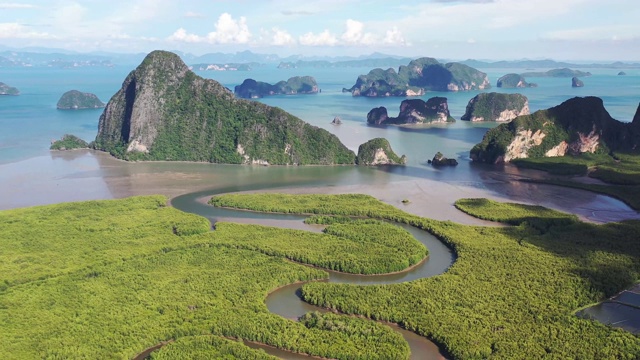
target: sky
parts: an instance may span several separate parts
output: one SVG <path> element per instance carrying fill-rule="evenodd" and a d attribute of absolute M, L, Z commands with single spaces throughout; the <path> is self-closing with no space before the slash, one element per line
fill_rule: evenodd
<path fill-rule="evenodd" d="M 282 56 L 297 55 L 358 56 L 376 52 L 409 57 L 428 56 L 447 59 L 480 59 L 491 60 L 544 59 L 588 61 L 640 61 L 640 6 L 637 0 L 418 0 L 411 1 L 301 0 L 90 0 L 80 1 L 58 0 L 0 0 L 0 46 L 16 48 L 31 47 L 59 48 L 81 52 L 99 51 L 129 53 L 146 52 L 156 49 L 185 51 L 197 55 L 217 52 L 232 53 L 245 50 Z"/>

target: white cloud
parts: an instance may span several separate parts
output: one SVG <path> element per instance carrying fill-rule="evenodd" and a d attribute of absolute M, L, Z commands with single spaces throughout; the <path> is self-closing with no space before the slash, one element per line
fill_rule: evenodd
<path fill-rule="evenodd" d="M 205 15 L 201 13 L 191 11 L 187 11 L 184 15 L 184 17 L 189 18 L 205 18 Z"/>
<path fill-rule="evenodd" d="M 31 4 L 17 3 L 0 3 L 0 9 L 25 9 L 36 8 L 36 6 Z"/>
<path fill-rule="evenodd" d="M 67 5 L 59 8 L 53 13 L 53 18 L 58 28 L 65 29 L 73 29 L 75 33 L 75 28 L 85 20 L 86 15 L 88 12 L 87 8 L 77 3 L 71 3 Z"/>
<path fill-rule="evenodd" d="M 248 43 L 252 35 L 248 28 L 245 16 L 236 20 L 228 13 L 223 13 L 218 19 L 215 25 L 215 31 L 208 34 L 207 38 L 209 42 L 214 43 L 226 44 L 231 43 L 244 44 Z"/>
<path fill-rule="evenodd" d="M 56 37 L 47 33 L 43 33 L 34 31 L 27 27 L 18 23 L 0 23 L 0 39 L 51 39 Z"/>
<path fill-rule="evenodd" d="M 553 31 L 544 34 L 544 38 L 555 40 L 589 40 L 587 41 L 596 40 L 610 39 L 613 40 L 626 40 L 640 37 L 640 25 L 608 25 L 606 26 L 599 26 Z"/>
<path fill-rule="evenodd" d="M 342 34 L 341 39 L 344 43 L 349 44 L 355 44 L 368 45 L 373 44 L 377 42 L 376 36 L 371 33 L 364 33 L 364 23 L 355 20 L 347 19 L 345 26 L 345 32 Z"/>
<path fill-rule="evenodd" d="M 395 45 L 409 45 L 401 32 L 398 28 L 394 26 L 392 29 L 386 31 L 386 34 L 383 41 L 384 44 Z"/>
<path fill-rule="evenodd" d="M 179 29 L 175 31 L 172 35 L 167 38 L 167 40 L 172 41 L 178 41 L 190 43 L 196 43 L 203 42 L 204 38 L 194 34 L 190 34 L 183 28 L 179 28 Z"/>
<path fill-rule="evenodd" d="M 311 32 L 309 32 L 301 36 L 300 36 L 299 40 L 300 44 L 308 46 L 334 46 L 338 44 L 338 41 L 335 35 L 331 34 L 328 29 L 323 31 L 323 32 L 317 35 Z"/>
<path fill-rule="evenodd" d="M 271 45 L 279 46 L 294 45 L 296 42 L 292 35 L 287 32 L 287 31 L 275 27 L 272 29 L 273 33 Z"/>

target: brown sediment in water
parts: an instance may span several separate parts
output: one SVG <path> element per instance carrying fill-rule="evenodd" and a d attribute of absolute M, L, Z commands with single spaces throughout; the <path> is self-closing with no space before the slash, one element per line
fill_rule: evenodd
<path fill-rule="evenodd" d="M 169 339 L 171 340 L 163 341 L 155 345 L 144 350 L 133 357 L 132 360 L 143 360 L 150 356 L 151 353 L 161 348 L 166 345 L 175 341 L 174 339 Z"/>

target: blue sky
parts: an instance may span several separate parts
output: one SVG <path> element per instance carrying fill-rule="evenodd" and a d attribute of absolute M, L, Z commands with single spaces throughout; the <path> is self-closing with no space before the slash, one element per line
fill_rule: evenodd
<path fill-rule="evenodd" d="M 233 52 L 247 50 L 284 56 L 295 54 L 310 55 L 359 55 L 379 52 L 407 56 L 429 56 L 452 59 L 529 59 L 552 58 L 558 60 L 613 60 L 640 61 L 640 7 L 637 0 L 428 0 L 421 1 L 289 0 L 186 0 L 180 1 L 158 0 L 97 0 L 75 1 L 61 0 L 39 1 L 0 0 L 0 45 L 12 47 L 40 46 L 80 51 L 146 52 L 155 49 L 177 50 L 199 54 L 214 52 Z"/>

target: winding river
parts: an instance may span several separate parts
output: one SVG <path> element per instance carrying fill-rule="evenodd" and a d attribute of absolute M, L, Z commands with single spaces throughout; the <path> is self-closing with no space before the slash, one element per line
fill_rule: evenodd
<path fill-rule="evenodd" d="M 429 257 L 417 265 L 406 271 L 392 274 L 367 276 L 341 273 L 324 269 L 329 275 L 328 282 L 343 283 L 358 285 L 393 284 L 434 276 L 442 273 L 447 270 L 455 260 L 455 254 L 434 236 L 425 231 L 407 225 L 397 224 L 408 231 L 429 249 Z M 197 214 L 206 217 L 214 224 L 218 221 L 233 221 L 315 231 L 320 231 L 321 227 L 314 225 L 307 225 L 302 222 L 307 216 L 255 212 L 218 208 L 204 204 L 202 200 L 214 195 L 241 190 L 233 187 L 211 191 L 202 191 L 178 196 L 171 201 L 172 206 L 183 211 Z M 329 311 L 303 302 L 300 296 L 302 284 L 293 284 L 278 289 L 268 295 L 266 302 L 267 307 L 271 312 L 293 320 L 311 311 Z M 397 326 L 390 325 L 405 338 L 411 349 L 411 359 L 443 359 L 444 357 L 437 345 L 425 338 Z M 248 346 L 265 350 L 269 354 L 285 359 L 309 359 L 308 356 L 293 353 L 262 345 L 246 342 Z"/>

